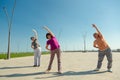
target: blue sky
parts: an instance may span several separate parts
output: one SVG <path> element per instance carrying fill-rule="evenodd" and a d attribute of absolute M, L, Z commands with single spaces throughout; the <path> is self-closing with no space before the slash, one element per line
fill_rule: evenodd
<path fill-rule="evenodd" d="M 33 28 L 37 30 L 38 31 L 39 39 L 40 45 L 41 43 L 42 50 L 45 50 L 46 39 L 45 37 L 46 31 L 42 29 L 42 26 L 47 25 L 54 33 L 58 39 L 61 45 L 62 50 L 83 50 L 83 34 L 87 34 L 86 40 L 87 45 L 87 49 L 94 49 L 92 45 L 94 40 L 93 36 L 92 36 L 95 31 L 90 24 L 94 23 L 98 26 L 100 30 L 103 34 L 106 40 L 112 49 L 116 49 L 120 48 L 120 44 L 119 43 L 120 39 L 119 34 L 120 36 L 120 4 L 120 0 L 17 0 L 13 20 L 11 35 L 11 51 L 14 52 L 32 51 L 31 47 L 30 46 L 31 44 L 30 37 L 33 36 L 32 30 Z M 6 52 L 7 50 L 7 44 L 8 28 L 6 16 L 2 8 L 4 6 L 7 8 L 9 16 L 11 15 L 11 11 L 14 3 L 14 0 L 0 0 L 0 52 Z"/>

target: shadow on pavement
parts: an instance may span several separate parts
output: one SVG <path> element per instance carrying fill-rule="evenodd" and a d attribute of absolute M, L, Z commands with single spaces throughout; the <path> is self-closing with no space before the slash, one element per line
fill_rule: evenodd
<path fill-rule="evenodd" d="M 41 76 L 42 77 L 37 77 L 34 79 L 44 79 L 57 77 L 68 76 L 82 75 L 88 75 L 99 74 L 108 72 L 106 71 L 98 71 L 98 72 L 91 70 L 87 71 L 85 71 L 77 72 L 71 71 L 65 72 L 61 74 L 59 74 L 55 72 L 52 72 L 48 73 L 53 75 L 51 76 L 43 77 Z M 19 73 L 15 74 L 4 75 L 0 75 L 0 77 L 20 77 L 33 76 L 39 75 L 43 74 L 46 75 L 45 72 L 39 72 L 35 73 L 31 73 L 23 74 Z"/>
<path fill-rule="evenodd" d="M 62 74 L 60 75 L 65 76 L 78 75 L 90 75 L 97 74 L 106 73 L 108 71 L 96 71 L 90 70 L 88 71 L 83 71 L 79 72 L 69 71 Z"/>
<path fill-rule="evenodd" d="M 39 72 L 35 73 L 31 73 L 23 74 L 20 73 L 7 75 L 0 75 L 0 77 L 19 77 L 32 76 L 37 75 L 44 74 L 44 72 Z"/>
<path fill-rule="evenodd" d="M 37 77 L 34 79 L 44 79 L 57 77 L 68 76 L 83 75 L 87 75 L 100 74 L 108 72 L 106 71 L 98 71 L 98 72 L 91 70 L 87 71 L 85 71 L 77 72 L 71 71 L 65 72 L 61 74 L 53 73 L 53 75 L 52 76 L 42 77 Z"/>
<path fill-rule="evenodd" d="M 0 68 L 1 69 L 16 69 L 21 68 L 25 68 L 34 67 L 32 66 L 18 66 L 16 67 L 4 67 Z"/>

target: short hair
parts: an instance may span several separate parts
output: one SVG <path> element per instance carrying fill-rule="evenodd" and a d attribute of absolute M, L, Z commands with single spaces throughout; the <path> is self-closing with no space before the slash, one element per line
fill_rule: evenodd
<path fill-rule="evenodd" d="M 48 34 L 47 32 L 46 37 L 48 39 L 49 34 L 52 38 L 52 36 L 49 32 Z"/>
<path fill-rule="evenodd" d="M 31 41 L 34 37 L 30 37 Z"/>
<path fill-rule="evenodd" d="M 95 38 L 95 35 L 98 35 L 99 38 L 101 36 L 97 33 L 94 33 L 93 35 Z"/>

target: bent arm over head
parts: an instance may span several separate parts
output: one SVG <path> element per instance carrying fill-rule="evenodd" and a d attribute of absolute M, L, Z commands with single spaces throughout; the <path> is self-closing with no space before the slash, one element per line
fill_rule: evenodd
<path fill-rule="evenodd" d="M 55 36 L 51 30 L 46 26 L 42 27 L 49 32 L 53 37 Z"/>
<path fill-rule="evenodd" d="M 36 39 L 38 39 L 38 35 L 36 30 L 35 29 L 31 30 L 34 32 L 34 35 Z"/>
<path fill-rule="evenodd" d="M 95 24 L 92 24 L 93 28 L 95 28 L 97 32 L 99 35 L 99 36 L 103 37 L 101 32 L 99 30 Z"/>

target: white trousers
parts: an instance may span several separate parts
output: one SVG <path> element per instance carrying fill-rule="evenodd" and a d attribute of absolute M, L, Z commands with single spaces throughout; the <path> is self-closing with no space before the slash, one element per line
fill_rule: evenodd
<path fill-rule="evenodd" d="M 39 64 L 40 66 L 40 62 L 41 52 L 41 47 L 36 48 L 38 49 L 34 49 L 34 65 L 38 66 Z"/>

